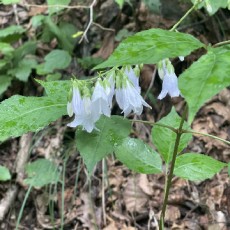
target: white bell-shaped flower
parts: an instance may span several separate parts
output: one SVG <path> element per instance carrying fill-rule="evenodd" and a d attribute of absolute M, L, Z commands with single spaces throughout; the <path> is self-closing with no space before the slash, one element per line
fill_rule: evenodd
<path fill-rule="evenodd" d="M 72 105 L 72 109 L 75 116 L 73 121 L 71 123 L 67 124 L 67 126 L 72 127 L 76 127 L 81 125 L 84 128 L 82 129 L 88 132 L 92 132 L 93 129 L 96 129 L 95 125 L 96 121 L 100 118 L 100 115 L 96 106 L 92 101 L 88 92 L 82 95 L 81 97 L 81 93 L 78 86 L 74 82 L 73 87 L 73 92 L 72 101 L 67 104 L 67 110 L 69 109 L 70 111 L 70 104 Z"/>
<path fill-rule="evenodd" d="M 161 65 L 158 66 L 158 73 L 161 79 L 162 77 L 163 79 L 162 90 L 159 96 L 158 95 L 158 99 L 162 99 L 168 94 L 172 97 L 177 97 L 180 95 L 180 91 L 178 87 L 178 80 L 176 74 L 174 73 L 174 69 L 170 61 L 168 60 L 163 60 Z"/>
<path fill-rule="evenodd" d="M 126 66 L 124 72 L 127 77 L 128 75 L 129 80 L 133 83 L 133 85 L 138 92 L 140 93 L 141 91 L 141 89 L 139 85 L 139 74 L 134 73 L 137 72 L 139 70 L 138 67 L 134 69 L 133 70 L 130 66 Z"/>
<path fill-rule="evenodd" d="M 138 91 L 130 80 L 125 76 L 121 77 L 123 78 L 121 81 L 120 76 L 117 76 L 116 83 L 117 83 L 117 87 L 115 93 L 117 102 L 119 106 L 124 114 L 125 118 L 132 110 L 135 114 L 139 115 L 141 114 L 143 110 L 143 106 L 145 106 L 151 108 L 151 106 L 146 103 Z"/>

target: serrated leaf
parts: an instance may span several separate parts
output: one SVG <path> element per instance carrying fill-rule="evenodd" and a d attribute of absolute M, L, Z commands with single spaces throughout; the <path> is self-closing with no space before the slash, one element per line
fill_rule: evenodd
<path fill-rule="evenodd" d="M 21 1 L 19 0 L 1 0 L 0 2 L 3 2 L 1 3 L 5 5 L 18 3 Z"/>
<path fill-rule="evenodd" d="M 24 59 L 18 63 L 17 67 L 14 68 L 9 70 L 7 73 L 8 74 L 9 74 L 16 77 L 18 79 L 24 82 L 26 82 L 27 81 L 30 74 L 33 68 L 34 68 L 38 65 L 37 64 L 36 60 L 32 59 L 24 58 L 26 59 Z"/>
<path fill-rule="evenodd" d="M 3 141 L 10 137 L 16 137 L 21 135 L 30 131 L 38 131 L 46 126 L 51 122 L 56 120 L 67 113 L 66 110 L 66 101 L 63 102 L 61 97 L 27 97 L 16 95 L 4 101 L 0 104 L 0 141 Z"/>
<path fill-rule="evenodd" d="M 130 169 L 136 172 L 146 174 L 152 174 L 161 173 L 162 171 L 162 161 L 158 153 L 153 150 L 148 146 L 141 140 L 127 137 L 122 142 L 122 143 L 115 148 L 115 153 L 117 158 Z"/>
<path fill-rule="evenodd" d="M 10 172 L 8 168 L 4 166 L 0 166 L 0 181 L 6 181 L 11 179 L 11 176 Z"/>
<path fill-rule="evenodd" d="M 56 81 L 48 81 L 48 82 L 36 79 L 36 81 L 44 87 L 47 94 L 49 96 L 55 95 L 57 97 L 61 97 L 63 102 L 66 102 L 67 104 L 67 96 L 70 90 L 71 86 L 71 82 L 70 80 Z"/>
<path fill-rule="evenodd" d="M 59 180 L 60 174 L 58 170 L 58 166 L 54 163 L 46 159 L 40 159 L 28 164 L 26 167 L 27 178 L 24 180 L 26 184 L 31 185 L 29 186 L 40 187 L 53 183 L 57 183 Z"/>
<path fill-rule="evenodd" d="M 177 157 L 175 165 L 174 174 L 179 177 L 190 180 L 195 181 L 199 181 L 211 178 L 217 173 L 224 167 L 228 164 L 224 163 L 216 160 L 211 157 L 204 155 L 196 153 L 187 153 Z"/>
<path fill-rule="evenodd" d="M 149 30 L 143 31 L 129 37 L 120 43 L 118 47 L 110 57 L 106 61 L 99 65 L 94 68 L 97 69 L 103 68 L 107 67 L 118 66 L 133 64 L 153 64 L 158 62 L 166 58 L 171 58 L 179 56 L 186 56 L 195 50 L 205 45 L 194 37 L 188 34 L 176 32 L 169 31 L 161 29 L 151 29 Z"/>
<path fill-rule="evenodd" d="M 122 117 L 118 116 L 113 116 L 109 118 L 102 116 L 95 126 L 101 131 L 93 131 L 92 133 L 88 133 L 84 131 L 80 130 L 76 130 L 76 141 L 77 147 L 80 153 L 83 158 L 89 172 L 91 174 L 96 163 L 100 161 L 104 157 L 109 154 L 111 154 L 114 150 L 115 146 L 117 146 L 123 139 L 129 135 L 131 128 L 131 123 L 126 119 Z"/>
<path fill-rule="evenodd" d="M 4 29 L 1 29 L 0 32 L 0 40 L 2 40 L 2 39 L 12 35 L 21 34 L 25 32 L 25 28 L 24 30 L 23 27 L 18 25 L 13 25 L 8 27 Z"/>
<path fill-rule="evenodd" d="M 49 7 L 49 13 L 51 14 L 59 12 L 59 11 L 64 9 L 65 7 L 63 6 L 68 6 L 71 1 L 72 0 L 47 0 L 47 3 Z"/>
<path fill-rule="evenodd" d="M 11 76 L 5 75 L 0 75 L 0 95 L 4 93 L 11 84 L 12 78 Z"/>
<path fill-rule="evenodd" d="M 197 61 L 192 64 L 189 69 L 182 73 L 179 78 L 179 87 L 185 100 L 187 101 L 189 109 L 189 117 L 188 121 L 191 125 L 195 115 L 203 104 L 216 94 L 226 87 L 230 85 L 230 50 L 230 46 L 224 46 L 226 47 L 216 48 L 210 49 L 208 53 L 204 55 Z"/>
<path fill-rule="evenodd" d="M 164 127 L 159 126 L 156 124 L 161 124 L 163 125 L 170 126 L 177 129 L 180 126 L 181 118 L 176 112 L 174 106 L 171 111 L 167 116 L 163 118 L 154 125 L 152 129 L 152 140 L 155 146 L 157 147 L 158 151 L 161 155 L 165 161 L 166 163 L 170 163 L 172 159 L 174 148 L 176 137 L 176 133 L 169 129 Z M 193 135 L 185 133 L 181 135 L 181 137 L 180 142 L 178 148 L 178 153 L 182 151 L 188 144 L 188 143 L 191 139 Z M 189 125 L 185 122 L 184 123 L 183 128 L 188 130 L 190 129 Z"/>
<path fill-rule="evenodd" d="M 64 69 L 68 67 L 71 61 L 71 57 L 67 51 L 63 50 L 56 49 L 56 50 L 51 51 L 47 56 L 46 54 L 44 66 L 44 71 L 48 72 L 49 73 L 53 72 L 56 69 Z"/>

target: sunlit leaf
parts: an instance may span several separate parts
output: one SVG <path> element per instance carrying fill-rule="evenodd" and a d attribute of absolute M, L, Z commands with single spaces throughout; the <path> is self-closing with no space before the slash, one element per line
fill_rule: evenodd
<path fill-rule="evenodd" d="M 7 167 L 1 166 L 0 167 L 0 181 L 6 181 L 11 179 L 11 175 L 9 169 Z"/>

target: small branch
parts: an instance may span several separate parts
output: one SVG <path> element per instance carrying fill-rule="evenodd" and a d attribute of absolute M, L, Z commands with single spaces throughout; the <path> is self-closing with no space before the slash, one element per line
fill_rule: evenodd
<path fill-rule="evenodd" d="M 87 33 L 90 27 L 93 22 L 93 7 L 97 0 L 93 0 L 93 1 L 89 8 L 90 10 L 90 19 L 88 24 L 79 42 L 79 45 L 83 40 L 84 39 L 88 42 L 89 42 L 87 37 Z"/>
<path fill-rule="evenodd" d="M 176 29 L 183 20 L 194 10 L 197 5 L 198 4 L 196 4 L 192 6 L 185 14 L 170 30 L 171 31 L 177 30 Z"/>
<path fill-rule="evenodd" d="M 52 8 L 56 8 L 58 7 L 68 9 L 89 9 L 90 7 L 91 6 L 79 5 L 72 6 L 64 5 L 44 5 L 28 4 L 20 4 L 23 6 L 30 7 L 45 8 L 43 7 Z"/>
<path fill-rule="evenodd" d="M 92 23 L 92 24 L 98 27 L 103 30 L 108 31 L 115 32 L 115 29 L 108 28 L 104 27 L 101 25 L 97 23 L 93 22 Z"/>
<path fill-rule="evenodd" d="M 134 122 L 138 122 L 151 125 L 153 126 L 154 125 L 159 126 L 170 129 L 171 130 L 176 133 L 177 133 L 177 129 L 174 128 L 170 126 L 158 123 L 148 121 L 138 120 L 132 119 L 134 120 L 130 120 L 128 121 Z"/>
<path fill-rule="evenodd" d="M 213 48 L 220 46 L 230 44 L 230 40 L 225 40 L 227 41 L 220 42 L 213 45 L 212 47 L 215 47 Z"/>
<path fill-rule="evenodd" d="M 182 130 L 182 133 L 188 133 L 200 135 L 209 137 L 223 142 L 229 145 L 230 145 L 230 141 L 225 140 L 216 136 L 209 134 L 195 131 L 191 130 Z"/>

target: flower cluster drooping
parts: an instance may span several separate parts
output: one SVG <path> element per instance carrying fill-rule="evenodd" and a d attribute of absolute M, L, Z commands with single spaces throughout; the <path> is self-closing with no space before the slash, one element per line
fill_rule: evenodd
<path fill-rule="evenodd" d="M 160 77 L 163 81 L 162 88 L 162 90 L 159 96 L 158 97 L 160 100 L 164 98 L 167 94 L 167 93 L 172 97 L 177 97 L 181 94 L 179 89 L 178 86 L 178 80 L 176 75 L 174 71 L 174 68 L 169 59 L 165 59 L 158 63 L 158 73 Z"/>
<path fill-rule="evenodd" d="M 96 129 L 95 124 L 99 119 L 102 114 L 110 118 L 112 105 L 113 96 L 115 95 L 118 104 L 124 114 L 125 117 L 132 112 L 138 115 L 142 113 L 144 106 L 151 108 L 151 106 L 146 103 L 142 97 L 140 93 L 141 89 L 139 85 L 139 68 L 135 67 L 133 70 L 129 65 L 119 70 L 110 71 L 107 76 L 103 79 L 99 77 L 96 82 L 96 83 L 92 92 L 91 91 L 87 81 L 73 80 L 72 85 L 71 95 L 67 104 L 67 111 L 70 116 L 75 115 L 74 120 L 67 125 L 71 127 L 81 126 L 88 132 L 92 132 L 93 129 Z"/>

